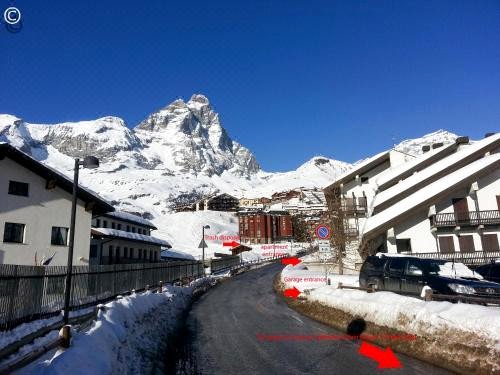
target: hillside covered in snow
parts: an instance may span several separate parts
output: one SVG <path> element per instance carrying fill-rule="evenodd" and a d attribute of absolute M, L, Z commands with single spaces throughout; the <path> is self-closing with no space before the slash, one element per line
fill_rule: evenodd
<path fill-rule="evenodd" d="M 35 158 L 72 177 L 73 159 L 91 154 L 100 158 L 101 167 L 94 170 L 82 170 L 80 182 L 109 200 L 117 209 L 139 214 L 145 218 L 152 220 L 159 229 L 157 235 L 169 241 L 179 250 L 190 250 L 199 243 L 200 238 L 191 233 L 205 221 L 212 224 L 221 234 L 236 234 L 238 229 L 236 221 L 226 215 L 204 216 L 200 213 L 175 214 L 172 210 L 176 204 L 189 203 L 206 195 L 221 192 L 229 193 L 237 197 L 253 197 L 270 196 L 275 192 L 303 187 L 310 188 L 326 186 L 351 167 L 349 163 L 318 156 L 313 158 L 294 171 L 273 173 L 263 171 L 251 151 L 232 139 L 221 124 L 217 113 L 212 110 L 209 100 L 204 95 L 193 95 L 189 101 L 178 100 L 151 114 L 134 128 L 128 127 L 124 120 L 117 117 L 106 117 L 95 120 L 56 124 L 34 124 L 12 115 L 0 115 L 0 142 L 9 142 Z M 406 141 L 395 147 L 407 153 L 419 154 L 423 144 L 453 141 L 456 135 L 442 130 L 417 139 Z M 197 216 L 190 219 L 186 215 Z"/>

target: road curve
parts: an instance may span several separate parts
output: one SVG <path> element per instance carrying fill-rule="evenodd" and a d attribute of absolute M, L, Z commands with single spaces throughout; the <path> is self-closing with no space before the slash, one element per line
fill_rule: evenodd
<path fill-rule="evenodd" d="M 207 292 L 194 305 L 187 318 L 187 331 L 182 334 L 184 342 L 178 342 L 179 350 L 175 371 L 172 367 L 170 372 L 179 374 L 370 374 L 381 372 L 375 362 L 358 354 L 359 342 L 350 341 L 316 340 L 294 341 L 263 341 L 257 335 L 333 335 L 342 333 L 299 314 L 290 308 L 273 290 L 273 278 L 283 268 L 279 264 L 274 264 L 241 274 Z M 401 354 L 397 354 L 404 367 L 390 372 L 418 374 L 440 374 L 446 371 Z"/>

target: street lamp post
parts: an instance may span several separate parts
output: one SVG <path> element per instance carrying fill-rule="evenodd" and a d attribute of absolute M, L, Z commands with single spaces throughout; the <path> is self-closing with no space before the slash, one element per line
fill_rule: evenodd
<path fill-rule="evenodd" d="M 74 172 L 73 189 L 72 200 L 71 217 L 68 249 L 67 270 L 65 284 L 64 307 L 64 311 L 63 320 L 64 324 L 68 324 L 69 316 L 69 308 L 71 296 L 71 283 L 72 277 L 73 255 L 75 231 L 77 197 L 79 173 L 80 165 L 85 168 L 92 169 L 99 167 L 99 163 L 98 159 L 92 156 L 86 156 L 82 162 L 79 158 L 75 159 Z"/>
<path fill-rule="evenodd" d="M 204 273 L 205 273 L 205 243 L 204 239 L 205 237 L 204 232 L 205 234 L 205 229 L 210 229 L 210 226 L 208 225 L 204 225 L 202 228 L 202 261 Z"/>

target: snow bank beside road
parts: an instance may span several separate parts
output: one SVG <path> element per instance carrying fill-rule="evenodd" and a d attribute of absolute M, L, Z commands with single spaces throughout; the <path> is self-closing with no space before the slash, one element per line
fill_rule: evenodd
<path fill-rule="evenodd" d="M 131 295 L 105 305 L 105 311 L 99 312 L 98 319 L 87 332 L 77 333 L 73 339 L 71 347 L 64 351 L 57 351 L 50 360 L 33 364 L 20 371 L 21 374 L 83 374 L 148 373 L 155 366 L 161 365 L 166 343 L 166 338 L 176 326 L 176 322 L 191 300 L 192 294 L 196 286 L 209 280 L 204 279 L 193 282 L 189 287 L 164 286 L 162 294 L 149 292 Z"/>
<path fill-rule="evenodd" d="M 367 293 L 363 291 L 338 289 L 332 286 L 324 286 L 311 291 L 307 299 L 329 306 L 355 316 L 362 317 L 366 320 L 380 326 L 389 327 L 408 334 L 415 334 L 435 346 L 432 350 L 440 351 L 448 351 L 449 356 L 458 355 L 463 356 L 462 360 L 466 362 L 479 360 L 496 371 L 500 371 L 500 364 L 498 360 L 500 353 L 500 307 L 483 306 L 467 304 L 433 301 L 429 302 L 388 292 Z"/>

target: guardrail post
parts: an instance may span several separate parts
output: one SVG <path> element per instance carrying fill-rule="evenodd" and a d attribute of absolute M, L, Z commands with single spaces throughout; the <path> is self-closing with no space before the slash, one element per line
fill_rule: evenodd
<path fill-rule="evenodd" d="M 338 289 L 342 289 L 343 285 L 342 282 L 339 282 L 337 288 Z"/>
<path fill-rule="evenodd" d="M 70 347 L 71 337 L 71 326 L 69 325 L 65 325 L 60 329 L 59 334 L 60 342 L 60 346 L 65 349 Z"/>
<path fill-rule="evenodd" d="M 433 290 L 431 289 L 426 289 L 424 293 L 424 300 L 427 301 L 432 301 L 433 297 Z"/>
<path fill-rule="evenodd" d="M 163 289 L 163 281 L 160 280 L 159 282 L 159 286 L 158 293 L 162 293 Z"/>

